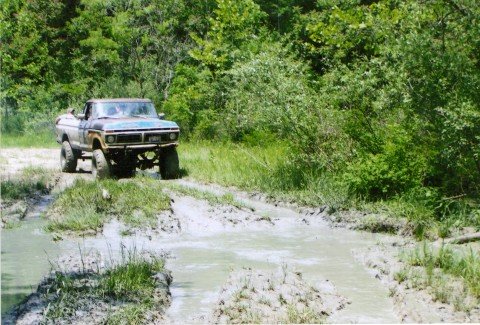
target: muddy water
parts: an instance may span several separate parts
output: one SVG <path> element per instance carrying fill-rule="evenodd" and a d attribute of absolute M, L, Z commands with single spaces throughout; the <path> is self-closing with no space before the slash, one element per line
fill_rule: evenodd
<path fill-rule="evenodd" d="M 245 267 L 264 269 L 275 269 L 285 264 L 292 266 L 303 273 L 305 279 L 314 284 L 328 279 L 336 286 L 340 294 L 348 298 L 352 302 L 344 310 L 328 321 L 335 322 L 356 322 L 379 323 L 399 322 L 393 312 L 393 305 L 387 297 L 388 293 L 351 258 L 351 249 L 358 247 L 365 238 L 346 238 L 340 245 L 335 237 L 323 234 L 319 236 L 312 228 L 298 227 L 294 229 L 285 229 L 285 232 L 258 232 L 226 234 L 204 238 L 203 242 L 204 248 L 184 247 L 177 249 L 177 259 L 170 262 L 170 268 L 174 271 L 175 283 L 173 289 L 173 305 L 169 312 L 171 318 L 179 322 L 191 321 L 190 316 L 199 313 L 207 313 L 221 286 L 226 280 L 230 270 Z"/>
<path fill-rule="evenodd" d="M 265 269 L 276 269 L 286 264 L 303 273 L 305 279 L 313 284 L 322 283 L 328 280 L 337 287 L 338 293 L 348 298 L 351 303 L 343 310 L 332 317 L 329 322 L 392 323 L 400 322 L 393 310 L 393 304 L 386 289 L 363 268 L 353 257 L 352 250 L 372 245 L 380 238 L 374 235 L 340 229 L 331 229 L 324 222 L 306 225 L 294 211 L 286 209 L 278 209 L 268 205 L 262 210 L 263 203 L 257 202 L 257 213 L 262 215 L 269 214 L 274 218 L 279 218 L 273 228 L 253 224 L 236 228 L 226 228 L 220 229 L 213 224 L 211 228 L 201 227 L 203 218 L 208 225 L 209 220 L 197 206 L 191 204 L 191 200 L 183 198 L 176 198 L 173 207 L 176 214 L 183 216 L 186 221 L 190 216 L 194 226 L 185 226 L 181 235 L 168 235 L 148 237 L 141 235 L 126 237 L 117 236 L 122 226 L 115 222 L 107 226 L 102 237 L 86 239 L 84 243 L 86 249 L 97 248 L 115 255 L 121 245 L 132 248 L 171 252 L 172 258 L 168 259 L 167 266 L 173 272 L 172 305 L 168 311 L 168 317 L 177 323 L 205 322 L 203 317 L 210 311 L 222 286 L 231 271 L 245 267 Z"/>
<path fill-rule="evenodd" d="M 35 291 L 38 284 L 41 280 L 50 271 L 50 261 L 54 261 L 59 255 L 75 248 L 72 243 L 66 242 L 54 242 L 51 236 L 46 234 L 42 229 L 45 224 L 45 220 L 41 220 L 38 216 L 24 221 L 20 227 L 1 231 L 1 305 L 2 317 L 14 305 L 18 303 L 27 295 Z"/>
<path fill-rule="evenodd" d="M 350 301 L 346 308 L 333 316 L 328 322 L 392 323 L 399 321 L 393 310 L 393 304 L 386 290 L 379 281 L 371 277 L 360 263 L 353 258 L 352 250 L 372 245 L 381 238 L 375 235 L 350 231 L 343 229 L 331 229 L 318 218 L 305 223 L 295 211 L 240 197 L 242 201 L 255 209 L 255 214 L 271 217 L 276 226 L 252 223 L 239 226 L 223 226 L 215 221 L 215 216 L 210 214 L 205 202 L 183 197 L 175 197 L 172 209 L 183 225 L 180 234 L 147 234 L 140 232 L 131 236 L 123 237 L 119 235 L 123 226 L 115 221 L 106 225 L 102 234 L 96 237 L 53 243 L 50 237 L 41 232 L 43 222 L 37 218 L 28 221 L 20 228 L 2 232 L 2 312 L 32 290 L 44 274 L 48 273 L 50 267 L 47 256 L 51 259 L 56 255 L 76 251 L 79 244 L 83 252 L 91 249 L 100 250 L 106 257 L 115 258 L 119 256 L 121 246 L 169 253 L 171 257 L 167 261 L 167 266 L 172 272 L 174 280 L 172 287 L 172 304 L 167 313 L 170 319 L 176 323 L 195 322 L 204 322 L 207 314 L 212 310 L 220 290 L 231 271 L 246 267 L 265 269 L 276 269 L 285 264 L 303 273 L 304 278 L 313 284 L 324 285 L 326 279 L 335 286 L 338 292 Z"/>

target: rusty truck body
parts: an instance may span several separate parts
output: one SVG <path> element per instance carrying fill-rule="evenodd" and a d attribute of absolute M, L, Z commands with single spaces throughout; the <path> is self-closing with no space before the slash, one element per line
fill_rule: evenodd
<path fill-rule="evenodd" d="M 92 172 L 96 178 L 105 178 L 115 174 L 121 176 L 133 176 L 137 168 L 144 170 L 158 166 L 161 176 L 165 179 L 178 177 L 179 168 L 177 149 L 180 128 L 175 122 L 163 120 L 163 115 L 158 115 L 153 104 L 149 99 L 118 98 L 116 99 L 91 99 L 86 102 L 82 112 L 76 115 L 70 113 L 60 116 L 56 121 L 57 142 L 62 145 L 60 159 L 62 172 L 75 172 L 78 159 L 92 158 Z"/>

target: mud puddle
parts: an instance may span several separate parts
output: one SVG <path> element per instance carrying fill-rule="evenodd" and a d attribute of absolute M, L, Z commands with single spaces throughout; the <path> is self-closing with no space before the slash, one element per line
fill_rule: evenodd
<path fill-rule="evenodd" d="M 259 224 L 244 224 L 239 227 L 231 226 L 220 227 L 216 217 L 209 214 L 204 202 L 186 197 L 175 197 L 171 208 L 182 224 L 182 230 L 177 234 L 146 234 L 141 232 L 125 237 L 118 236 L 123 226 L 117 222 L 112 222 L 105 227 L 102 235 L 94 238 L 85 238 L 82 244 L 85 250 L 97 249 L 108 254 L 113 258 L 117 257 L 121 246 L 136 250 L 164 251 L 171 257 L 167 259 L 167 268 L 171 270 L 174 279 L 171 287 L 172 304 L 166 315 L 175 323 L 196 322 L 203 323 L 217 301 L 219 292 L 231 272 L 245 267 L 255 269 L 274 270 L 286 265 L 301 272 L 306 280 L 314 285 L 324 285 L 327 280 L 335 286 L 339 294 L 347 298 L 350 303 L 341 311 L 327 321 L 331 322 L 390 323 L 399 322 L 386 288 L 369 274 L 361 264 L 354 259 L 352 250 L 371 246 L 379 239 L 378 235 L 329 228 L 324 222 L 306 224 L 294 210 L 282 209 L 282 217 L 272 216 L 275 225 Z M 255 213 L 263 215 L 269 212 L 258 207 L 266 203 L 259 202 Z M 216 213 L 216 209 L 209 212 Z"/>
<path fill-rule="evenodd" d="M 102 234 L 92 237 L 65 240 L 55 243 L 50 236 L 42 232 L 44 221 L 33 218 L 27 219 L 21 228 L 2 232 L 2 313 L 33 290 L 43 275 L 47 274 L 50 268 L 49 260 L 53 261 L 56 256 L 79 251 L 86 253 L 96 249 L 108 259 L 117 259 L 122 248 L 163 252 L 168 256 L 167 268 L 171 270 L 174 280 L 171 287 L 172 304 L 167 313 L 168 318 L 176 323 L 195 322 L 203 323 L 216 304 L 220 290 L 231 272 L 246 267 L 254 269 L 275 270 L 284 266 L 300 271 L 309 284 L 323 286 L 327 280 L 335 286 L 338 293 L 349 301 L 345 308 L 332 316 L 327 322 L 347 323 L 391 323 L 399 321 L 394 311 L 393 303 L 386 288 L 369 274 L 361 264 L 354 259 L 352 251 L 370 246 L 381 239 L 380 235 L 331 228 L 318 218 L 308 221 L 294 211 L 286 208 L 280 208 L 258 201 L 248 200 L 244 204 L 255 205 L 255 211 L 250 214 L 270 217 L 271 222 L 255 222 L 238 225 L 223 222 L 221 209 L 212 209 L 206 202 L 189 197 L 173 196 L 172 212 L 181 224 L 181 230 L 177 233 L 139 231 L 129 236 L 120 236 L 124 226 L 115 220 L 105 226 Z"/>

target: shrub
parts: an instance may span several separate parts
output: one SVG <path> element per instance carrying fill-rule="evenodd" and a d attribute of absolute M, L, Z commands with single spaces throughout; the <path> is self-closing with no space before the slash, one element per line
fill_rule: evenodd
<path fill-rule="evenodd" d="M 416 187 L 421 187 L 427 171 L 427 165 L 426 160 L 418 151 L 407 135 L 397 132 L 396 134 L 392 134 L 382 147 L 380 153 L 371 153 L 365 154 L 358 158 L 355 162 L 348 166 L 344 178 L 350 189 L 351 193 L 369 199 L 388 198 L 405 192 Z"/>

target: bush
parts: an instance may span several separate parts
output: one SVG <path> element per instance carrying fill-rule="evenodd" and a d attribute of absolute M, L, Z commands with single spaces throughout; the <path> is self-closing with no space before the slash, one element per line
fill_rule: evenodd
<path fill-rule="evenodd" d="M 24 129 L 24 123 L 25 125 L 23 113 L 22 114 L 15 112 L 9 112 L 6 110 L 2 110 L 0 115 L 1 123 L 1 133 L 16 134 L 17 134 L 21 133 Z"/>
<path fill-rule="evenodd" d="M 418 152 L 418 148 L 414 145 L 406 134 L 399 132 L 394 132 L 382 147 L 381 152 L 375 154 L 371 153 L 362 155 L 355 162 L 348 166 L 344 178 L 350 189 L 351 193 L 369 199 L 389 198 L 395 195 L 400 194 L 417 187 L 421 187 L 427 171 L 427 166 L 426 159 Z M 396 130 L 392 127 L 392 131 Z"/>

